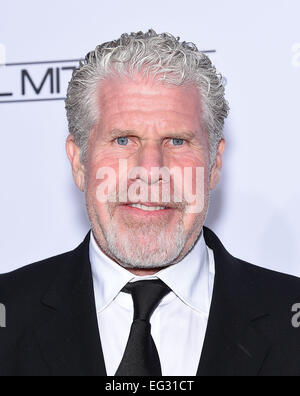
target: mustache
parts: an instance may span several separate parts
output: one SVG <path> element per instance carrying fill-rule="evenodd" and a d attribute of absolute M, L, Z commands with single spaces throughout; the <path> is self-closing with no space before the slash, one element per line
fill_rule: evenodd
<path fill-rule="evenodd" d="M 137 197 L 134 199 L 128 199 L 128 191 L 116 192 L 118 193 L 112 192 L 107 197 L 107 204 L 112 207 L 117 207 L 123 205 L 142 204 L 150 206 L 156 206 L 165 207 L 170 209 L 174 209 L 183 210 L 190 204 L 179 195 L 174 194 L 169 198 L 165 200 L 163 199 L 150 199 L 145 199 Z M 127 197 L 126 201 L 123 197 Z"/>

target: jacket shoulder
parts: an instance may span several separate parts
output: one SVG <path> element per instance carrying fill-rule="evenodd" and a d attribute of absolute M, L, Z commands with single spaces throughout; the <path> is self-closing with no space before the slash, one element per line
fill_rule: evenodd
<path fill-rule="evenodd" d="M 284 296 L 291 296 L 295 295 L 300 297 L 300 280 L 298 277 L 286 274 L 272 270 L 260 267 L 237 258 L 234 258 L 235 264 L 237 266 L 239 274 L 243 273 L 243 278 L 248 279 L 248 283 L 252 284 L 254 287 L 260 285 L 264 291 L 265 294 L 272 292 L 273 295 L 281 298 Z"/>
<path fill-rule="evenodd" d="M 56 281 L 61 276 L 65 278 L 68 274 L 73 272 L 72 269 L 77 263 L 77 267 L 82 260 L 82 254 L 88 252 L 90 233 L 88 233 L 83 242 L 73 250 L 51 257 L 24 267 L 12 272 L 0 275 L 0 302 L 4 304 L 6 302 L 15 302 L 21 306 L 24 301 L 28 301 L 44 295 L 55 280 Z"/>
<path fill-rule="evenodd" d="M 63 267 L 65 267 L 70 260 L 73 253 L 72 251 L 51 257 L 29 265 L 8 273 L 0 275 L 0 302 L 4 304 L 13 300 L 20 301 L 28 300 L 31 297 L 36 297 L 43 293 L 51 283 Z"/>
<path fill-rule="evenodd" d="M 277 300 L 284 300 L 285 297 L 289 298 L 296 297 L 300 301 L 300 279 L 297 277 L 278 272 L 268 269 L 260 267 L 235 257 L 228 252 L 214 232 L 205 227 L 204 232 L 205 239 L 207 244 L 214 252 L 216 264 L 221 275 L 225 280 L 228 287 L 233 287 L 239 290 L 241 295 L 248 293 L 249 296 L 260 298 L 262 302 L 265 300 L 272 300 L 273 304 Z"/>

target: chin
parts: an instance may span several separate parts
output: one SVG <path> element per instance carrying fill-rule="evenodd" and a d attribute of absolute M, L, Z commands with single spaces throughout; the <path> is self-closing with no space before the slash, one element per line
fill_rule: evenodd
<path fill-rule="evenodd" d="M 186 241 L 186 237 L 172 235 L 172 237 L 166 238 L 161 232 L 161 238 L 157 237 L 155 242 L 155 236 L 153 239 L 144 237 L 142 239 L 138 238 L 133 239 L 123 234 L 122 236 L 117 239 L 113 238 L 107 238 L 109 249 L 123 268 L 138 269 L 155 269 L 168 267 L 174 263 L 182 253 L 184 249 Z"/>

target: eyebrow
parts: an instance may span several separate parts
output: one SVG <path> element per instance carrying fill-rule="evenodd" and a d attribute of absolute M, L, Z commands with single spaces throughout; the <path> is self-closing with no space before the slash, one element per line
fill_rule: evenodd
<path fill-rule="evenodd" d="M 167 135 L 170 137 L 178 138 L 179 137 L 187 140 L 191 140 L 191 139 L 195 138 L 196 134 L 195 132 L 191 131 L 179 131 L 177 132 L 169 132 Z"/>
<path fill-rule="evenodd" d="M 136 132 L 132 130 L 125 130 L 115 129 L 111 131 L 110 130 L 109 137 L 114 139 L 115 138 L 128 136 L 132 136 L 137 135 L 137 132 Z"/>
<path fill-rule="evenodd" d="M 180 138 L 188 140 L 195 138 L 196 134 L 195 132 L 191 131 L 179 131 L 177 132 L 173 131 L 171 132 L 167 132 L 166 135 L 170 138 Z M 133 136 L 137 136 L 139 132 L 132 130 L 126 130 L 114 129 L 109 133 L 109 137 L 113 139 L 116 139 L 120 137 Z"/>

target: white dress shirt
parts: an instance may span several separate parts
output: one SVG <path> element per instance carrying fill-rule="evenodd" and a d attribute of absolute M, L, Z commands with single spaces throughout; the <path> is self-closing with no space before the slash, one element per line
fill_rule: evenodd
<path fill-rule="evenodd" d="M 193 249 L 182 261 L 175 265 L 162 270 L 153 276 L 137 277 L 107 257 L 100 249 L 91 231 L 90 253 L 98 321 L 105 363 L 108 376 L 114 376 L 123 357 L 129 336 L 133 318 L 133 303 L 131 295 L 120 291 L 127 283 L 140 280 L 160 279 L 173 291 L 163 299 L 151 317 L 152 335 L 160 357 L 163 376 L 195 376 L 200 362 L 207 326 L 213 291 L 215 272 L 215 264 L 213 251 L 206 246 L 203 234 Z"/>

